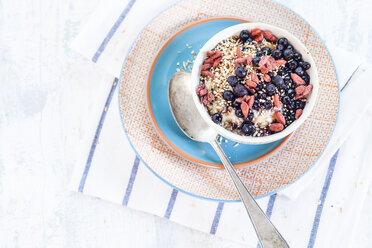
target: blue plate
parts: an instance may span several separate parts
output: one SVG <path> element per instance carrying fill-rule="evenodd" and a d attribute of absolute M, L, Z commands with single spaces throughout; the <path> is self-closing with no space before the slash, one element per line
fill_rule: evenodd
<path fill-rule="evenodd" d="M 183 62 L 192 61 L 194 57 L 193 53 L 197 54 L 200 48 L 216 33 L 230 26 L 242 23 L 242 21 L 227 19 L 222 20 L 213 20 L 197 24 L 179 32 L 172 37 L 163 47 L 154 61 L 151 69 L 146 93 L 147 105 L 149 109 L 150 117 L 157 131 L 164 141 L 174 150 L 179 154 L 189 160 L 203 165 L 215 167 L 220 167 L 220 160 L 209 144 L 196 142 L 188 138 L 180 129 L 177 125 L 172 115 L 170 110 L 167 92 L 169 81 L 178 68 L 183 67 Z M 236 142 L 227 139 L 223 139 L 222 146 L 225 152 L 232 162 L 237 167 L 243 167 L 260 161 L 270 156 L 281 147 L 289 137 L 289 136 L 281 140 L 266 144 L 256 145 L 240 144 L 236 146 Z M 190 71 L 192 64 L 190 63 L 187 67 L 186 71 Z"/>

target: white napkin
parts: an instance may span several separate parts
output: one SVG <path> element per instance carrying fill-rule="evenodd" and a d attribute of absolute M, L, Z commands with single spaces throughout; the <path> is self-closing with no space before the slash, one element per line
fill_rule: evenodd
<path fill-rule="evenodd" d="M 115 77 L 119 75 L 122 61 L 133 40 L 145 24 L 168 5 L 164 0 L 155 2 L 127 0 L 123 1 L 115 0 L 109 2 L 105 1 L 99 5 L 74 43 L 72 47 L 113 75 L 112 81 L 107 84 L 109 94 L 102 113 L 96 133 L 92 134 L 93 144 L 87 144 L 87 153 L 83 154 L 72 177 L 70 189 L 160 216 L 198 230 L 216 235 L 255 247 L 258 240 L 241 203 L 221 203 L 199 199 L 173 189 L 150 172 L 137 158 L 124 134 L 118 113 L 117 84 Z M 258 200 L 261 206 L 293 247 L 348 247 L 354 242 L 353 235 L 372 174 L 371 168 L 366 162 L 371 158 L 364 147 L 372 145 L 370 138 L 372 134 L 371 125 L 365 123 L 372 123 L 372 108 L 365 112 L 370 102 L 367 95 L 372 89 L 368 76 L 372 71 L 372 67 L 361 65 L 341 94 L 341 104 L 337 127 L 327 149 L 312 170 L 300 180 L 278 194 Z M 343 85 L 359 64 L 353 55 L 340 51 L 331 51 L 334 57 L 340 81 Z M 334 154 L 344 142 L 338 153 Z"/>

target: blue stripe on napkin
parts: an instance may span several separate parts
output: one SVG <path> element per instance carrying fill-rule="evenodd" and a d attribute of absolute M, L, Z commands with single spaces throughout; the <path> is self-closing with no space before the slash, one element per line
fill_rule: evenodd
<path fill-rule="evenodd" d="M 135 2 L 135 0 L 130 0 L 121 14 L 112 27 L 108 33 L 105 38 L 102 42 L 98 49 L 92 58 L 92 60 L 95 64 L 96 63 L 101 54 L 104 50 L 106 46 L 111 39 L 114 34 L 133 6 Z"/>
<path fill-rule="evenodd" d="M 223 202 L 219 202 L 217 207 L 216 211 L 212 224 L 210 231 L 210 234 L 214 234 L 216 233 L 219 222 L 222 212 L 224 205 L 224 203 Z"/>
<path fill-rule="evenodd" d="M 134 161 L 131 173 L 127 186 L 124 197 L 123 198 L 122 205 L 127 206 L 129 200 L 133 187 L 135 179 L 137 174 L 140 161 L 138 157 L 136 156 Z"/>
<path fill-rule="evenodd" d="M 313 248 L 315 243 L 316 238 L 319 225 L 322 212 L 324 204 L 328 191 L 333 174 L 335 167 L 339 150 L 333 155 L 333 156 L 330 162 L 327 173 L 325 181 L 321 192 L 320 199 L 320 203 L 317 207 L 316 213 L 313 224 L 308 245 L 308 248 Z"/>
<path fill-rule="evenodd" d="M 277 194 L 276 193 L 272 195 L 271 195 L 269 200 L 266 212 L 266 215 L 269 217 L 267 218 L 271 218 L 272 212 L 276 198 Z"/>
<path fill-rule="evenodd" d="M 95 150 L 102 127 L 109 107 L 115 90 L 117 86 L 118 80 L 118 78 L 115 78 L 113 84 L 106 101 L 103 112 L 102 113 L 95 134 L 90 150 L 86 164 L 80 182 L 78 189 L 78 192 L 83 192 L 86 180 L 90 167 Z"/>
<path fill-rule="evenodd" d="M 169 219 L 171 214 L 177 197 L 178 191 L 179 190 L 173 189 L 171 195 L 164 217 L 168 219 Z"/>

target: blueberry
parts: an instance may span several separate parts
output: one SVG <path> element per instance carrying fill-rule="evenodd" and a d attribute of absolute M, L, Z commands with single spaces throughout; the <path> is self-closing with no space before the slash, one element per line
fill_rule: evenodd
<path fill-rule="evenodd" d="M 257 99 L 266 99 L 267 97 L 268 96 L 264 93 L 260 93 L 260 95 L 259 93 L 257 97 L 259 98 Z"/>
<path fill-rule="evenodd" d="M 235 76 L 230 76 L 227 78 L 227 82 L 233 87 L 235 87 L 238 83 L 238 78 Z"/>
<path fill-rule="evenodd" d="M 277 86 L 284 84 L 284 81 L 282 77 L 278 76 L 274 76 L 271 81 L 273 83 Z"/>
<path fill-rule="evenodd" d="M 232 107 L 237 108 L 235 109 L 240 109 L 241 103 L 239 103 L 235 101 L 232 103 Z"/>
<path fill-rule="evenodd" d="M 223 94 L 223 98 L 227 101 L 233 101 L 234 99 L 234 95 L 232 91 L 230 90 L 226 90 L 228 91 L 224 91 Z"/>
<path fill-rule="evenodd" d="M 288 96 L 284 96 L 282 99 L 283 104 L 288 104 L 290 101 L 290 97 Z"/>
<path fill-rule="evenodd" d="M 259 61 L 260 63 L 260 58 L 258 57 L 254 57 L 256 58 L 253 58 L 252 62 L 255 67 L 258 67 Z"/>
<path fill-rule="evenodd" d="M 294 49 L 292 45 L 288 44 L 287 46 L 287 50 L 288 49 L 293 51 Z"/>
<path fill-rule="evenodd" d="M 277 72 L 278 75 L 282 76 L 287 72 L 285 70 L 281 68 L 281 70 L 280 68 Z"/>
<path fill-rule="evenodd" d="M 245 42 L 248 44 L 252 44 L 253 43 L 253 39 L 252 38 L 248 38 Z"/>
<path fill-rule="evenodd" d="M 267 73 L 270 77 L 271 78 L 274 76 L 272 72 L 271 71 Z"/>
<path fill-rule="evenodd" d="M 217 124 L 221 123 L 222 122 L 222 118 L 221 114 L 217 113 L 215 113 L 212 117 L 212 121 L 216 123 Z"/>
<path fill-rule="evenodd" d="M 242 118 L 243 118 L 244 114 L 243 116 L 243 113 L 241 109 L 236 109 L 235 114 L 237 117 Z"/>
<path fill-rule="evenodd" d="M 254 88 L 258 91 L 260 91 L 264 88 L 263 87 L 262 83 L 260 83 Z"/>
<path fill-rule="evenodd" d="M 264 56 L 264 55 L 263 51 L 257 51 L 256 53 L 256 57 L 260 57 Z"/>
<path fill-rule="evenodd" d="M 284 59 L 288 61 L 292 59 L 293 57 L 293 50 L 287 48 L 287 50 L 286 48 L 283 52 L 283 55 Z"/>
<path fill-rule="evenodd" d="M 284 81 L 284 83 L 287 87 L 291 82 L 292 84 L 292 80 L 290 79 L 285 78 Z"/>
<path fill-rule="evenodd" d="M 269 47 L 265 47 L 261 50 L 263 51 L 265 55 L 269 55 L 273 52 L 272 51 Z"/>
<path fill-rule="evenodd" d="M 236 76 L 238 76 L 240 78 L 244 78 L 247 74 L 246 70 L 242 67 L 238 67 L 235 71 Z"/>
<path fill-rule="evenodd" d="M 273 106 L 271 100 L 266 100 L 264 104 L 265 109 L 270 110 L 272 107 Z"/>
<path fill-rule="evenodd" d="M 280 44 L 286 47 L 288 44 L 288 40 L 285 38 L 283 37 L 278 40 L 278 44 Z"/>
<path fill-rule="evenodd" d="M 292 60 L 288 62 L 289 69 L 294 70 L 296 69 L 298 65 L 297 61 L 293 60 Z"/>
<path fill-rule="evenodd" d="M 296 51 L 293 55 L 294 60 L 299 61 L 301 61 L 302 57 L 303 56 L 299 53 L 297 52 Z"/>
<path fill-rule="evenodd" d="M 255 127 L 253 125 L 247 124 L 243 124 L 241 128 L 242 132 L 246 135 L 252 135 L 255 131 Z"/>
<path fill-rule="evenodd" d="M 252 109 L 257 110 L 259 110 L 260 106 L 260 104 L 258 100 L 254 100 L 254 105 L 253 103 Z"/>
<path fill-rule="evenodd" d="M 285 48 L 285 46 L 281 44 L 278 44 L 277 47 L 278 50 L 283 51 Z"/>
<path fill-rule="evenodd" d="M 276 89 L 274 85 L 270 83 L 269 82 L 266 86 L 266 90 L 268 95 L 270 96 L 275 94 L 275 91 Z"/>
<path fill-rule="evenodd" d="M 293 89 L 289 89 L 287 92 L 287 96 L 292 99 L 294 98 L 296 94 L 294 90 Z"/>
<path fill-rule="evenodd" d="M 287 75 L 282 79 L 287 80 L 291 80 L 291 77 L 288 75 Z"/>
<path fill-rule="evenodd" d="M 295 70 L 294 72 L 298 75 L 300 76 L 304 75 L 304 71 L 302 67 L 298 66 Z"/>
<path fill-rule="evenodd" d="M 250 34 L 249 33 L 247 30 L 242 30 L 240 33 L 240 38 L 242 41 L 246 41 L 249 37 Z"/>
<path fill-rule="evenodd" d="M 252 121 L 254 117 L 253 111 L 252 113 L 250 110 L 246 119 L 244 117 L 244 119 L 248 121 Z"/>
<path fill-rule="evenodd" d="M 246 89 L 243 85 L 239 84 L 234 87 L 234 92 L 235 96 L 240 97 L 242 97 L 249 94 L 248 93 L 247 87 Z"/>
<path fill-rule="evenodd" d="M 278 59 L 282 58 L 282 52 L 279 50 L 277 49 L 272 52 L 272 57 L 273 55 L 274 59 Z"/>
<path fill-rule="evenodd" d="M 311 68 L 311 67 L 310 63 L 309 63 L 305 61 L 304 61 L 301 66 L 302 66 L 304 70 L 307 70 Z"/>
<path fill-rule="evenodd" d="M 305 102 L 304 102 L 300 100 L 296 100 L 295 103 L 296 110 L 297 109 L 303 109 L 305 106 Z"/>
<path fill-rule="evenodd" d="M 305 74 L 300 77 L 307 83 L 311 82 L 310 81 L 310 76 L 305 72 L 303 73 Z"/>
<path fill-rule="evenodd" d="M 286 103 L 286 107 L 291 110 L 291 109 L 295 109 L 295 102 L 294 101 L 290 101 L 287 105 Z"/>

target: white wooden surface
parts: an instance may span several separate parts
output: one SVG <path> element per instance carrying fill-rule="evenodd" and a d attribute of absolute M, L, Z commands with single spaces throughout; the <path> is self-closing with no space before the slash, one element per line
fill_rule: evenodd
<path fill-rule="evenodd" d="M 80 153 L 91 143 L 95 127 L 101 113 L 105 99 L 111 85 L 106 82 L 110 77 L 102 72 L 92 63 L 71 50 L 69 45 L 83 25 L 84 21 L 100 0 L 68 0 L 64 1 L 52 0 L 0 0 L 0 202 L 0 247 L 242 247 L 238 244 L 180 226 L 163 219 L 89 197 L 67 191 L 67 186 L 73 168 Z M 372 35 L 371 0 L 334 0 L 330 1 L 316 0 L 311 1 L 281 0 L 280 2 L 294 10 L 305 18 L 327 42 L 335 43 L 364 57 L 371 63 Z M 372 246 L 372 198 L 370 193 L 365 204 L 358 242 L 360 247 Z M 150 15 L 157 15 L 149 9 L 143 9 Z"/>

